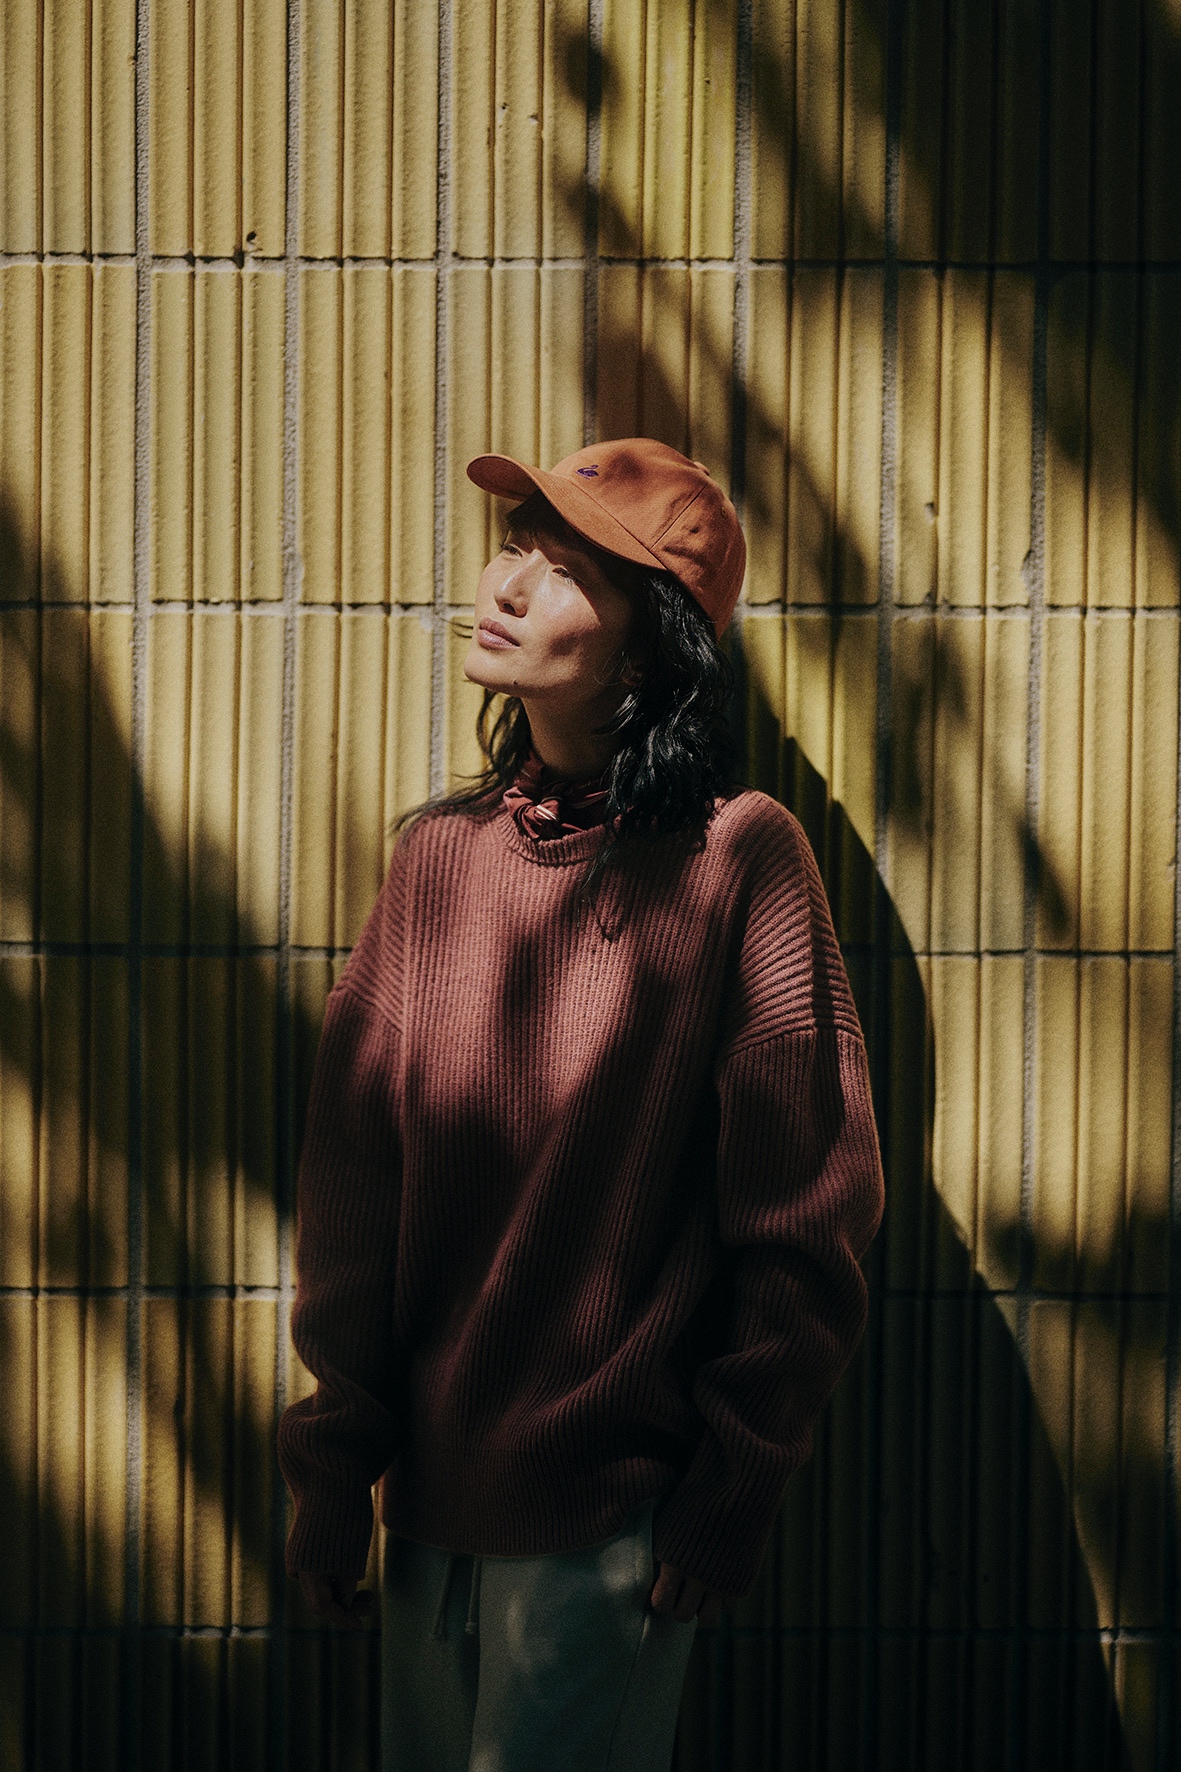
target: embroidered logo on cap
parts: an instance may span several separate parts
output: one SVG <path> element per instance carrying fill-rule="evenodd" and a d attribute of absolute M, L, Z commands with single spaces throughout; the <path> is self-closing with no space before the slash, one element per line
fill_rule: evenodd
<path fill-rule="evenodd" d="M 597 477 L 599 473 L 597 464 L 578 468 L 575 472 L 582 477 Z"/>

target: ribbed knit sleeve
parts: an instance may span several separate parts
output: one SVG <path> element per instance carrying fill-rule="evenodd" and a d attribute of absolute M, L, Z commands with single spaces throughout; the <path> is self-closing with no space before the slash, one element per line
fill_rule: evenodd
<path fill-rule="evenodd" d="M 698 1367 L 692 1389 L 705 1429 L 689 1468 L 656 1513 L 653 1544 L 655 1556 L 734 1598 L 745 1597 L 755 1582 L 787 1481 L 811 1451 L 814 1421 L 863 1334 L 867 1292 L 858 1262 L 880 1221 L 884 1192 L 864 1045 L 816 865 L 800 826 L 786 812 L 764 833 L 765 847 L 752 861 L 755 878 L 716 1076 L 720 1114 L 717 1178 L 717 1232 L 732 1265 L 732 1302 L 727 1345 Z"/>
<path fill-rule="evenodd" d="M 303 1569 L 359 1578 L 364 1572 L 373 1525 L 372 1486 L 395 1458 L 397 1433 L 391 1410 L 390 1329 L 399 1209 L 400 1151 L 397 1107 L 400 1037 L 392 1020 L 360 991 L 384 905 L 382 900 L 351 967 L 330 996 L 315 1065 L 298 1180 L 297 1294 L 291 1332 L 301 1360 L 318 1381 L 315 1394 L 291 1406 L 280 1419 L 279 1462 L 297 1507 L 285 1557 L 290 1575 Z"/>

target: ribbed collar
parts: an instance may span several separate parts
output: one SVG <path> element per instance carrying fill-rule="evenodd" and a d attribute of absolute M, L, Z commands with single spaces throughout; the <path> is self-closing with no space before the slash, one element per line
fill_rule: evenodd
<path fill-rule="evenodd" d="M 534 838 L 521 830 L 510 809 L 502 805 L 493 820 L 493 826 L 510 850 L 527 860 L 545 866 L 564 866 L 584 861 L 590 858 L 604 839 L 606 824 L 601 824 L 546 839 Z"/>
<path fill-rule="evenodd" d="M 511 786 L 504 791 L 496 826 L 502 829 L 510 847 L 529 859 L 561 865 L 586 858 L 597 848 L 605 828 L 608 769 L 579 780 L 566 777 L 544 764 L 535 749 L 531 749 Z"/>

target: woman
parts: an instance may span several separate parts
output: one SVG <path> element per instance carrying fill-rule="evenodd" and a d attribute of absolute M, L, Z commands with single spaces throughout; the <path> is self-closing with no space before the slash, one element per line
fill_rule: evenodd
<path fill-rule="evenodd" d="M 733 509 L 702 466 L 647 438 L 584 449 L 546 473 L 499 456 L 478 457 L 467 472 L 485 490 L 520 500 L 503 548 L 481 576 L 466 674 L 486 689 L 479 730 L 488 765 L 472 787 L 405 817 L 384 888 L 329 1003 L 315 1069 L 299 1181 L 299 1284 L 292 1335 L 318 1390 L 283 1416 L 279 1454 L 297 1505 L 287 1564 L 318 1613 L 357 1626 L 377 1479 L 390 1536 L 382 1590 L 386 1772 L 667 1768 L 693 1629 L 752 1590 L 788 1477 L 809 1453 L 814 1419 L 863 1332 L 866 1292 L 858 1263 L 881 1217 L 882 1179 L 861 1034 L 815 862 L 797 821 L 768 796 L 736 786 L 724 716 L 729 669 L 717 643 L 739 595 L 746 551 Z"/>

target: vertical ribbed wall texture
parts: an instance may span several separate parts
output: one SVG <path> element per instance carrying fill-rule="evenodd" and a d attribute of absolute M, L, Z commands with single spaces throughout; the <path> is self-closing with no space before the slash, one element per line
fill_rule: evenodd
<path fill-rule="evenodd" d="M 823 866 L 871 1048 L 891 1198 L 871 1259 L 872 1327 L 787 1505 L 760 1588 L 693 1648 L 678 1771 L 1169 1772 L 1181 1751 L 1181 1326 L 1176 853 L 1181 500 L 1181 11 L 1178 0 L 383 0 L 9 0 L 0 18 L 0 1359 L 6 1382 L 0 1421 L 0 1765 L 36 1771 L 373 1767 L 377 1743 L 373 1640 L 321 1632 L 281 1580 L 285 1506 L 272 1449 L 276 1411 L 307 1382 L 289 1351 L 292 1164 L 322 1004 L 383 877 L 391 816 L 473 764 L 476 692 L 459 671 L 476 578 L 498 515 L 462 476 L 466 457 L 491 446 L 547 462 L 591 439 L 644 430 L 701 458 L 733 490 L 751 539 L 748 583 L 730 634 L 751 780 L 799 812 Z"/>

